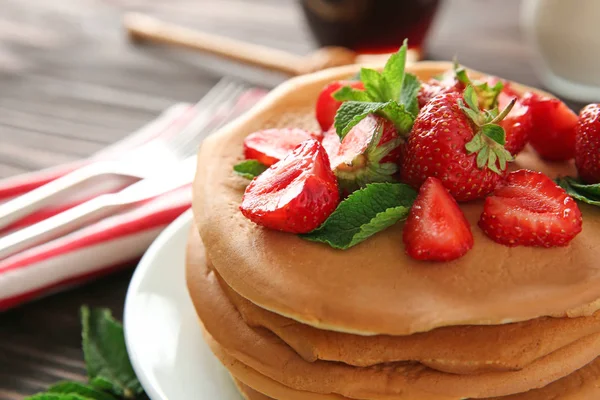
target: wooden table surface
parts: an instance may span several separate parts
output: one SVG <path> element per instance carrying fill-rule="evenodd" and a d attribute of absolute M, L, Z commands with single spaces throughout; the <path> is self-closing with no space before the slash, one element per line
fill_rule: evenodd
<path fill-rule="evenodd" d="M 198 100 L 223 74 L 233 75 L 268 88 L 282 81 L 283 77 L 205 56 L 159 47 L 135 47 L 128 43 L 120 25 L 122 13 L 128 10 L 146 12 L 174 22 L 303 54 L 315 48 L 294 0 L 82 0 L 0 0 L 0 178 L 38 169 L 84 157 L 119 139 L 151 119 L 174 102 Z M 34 393 L 61 379 L 84 379 L 85 373 L 80 344 L 79 308 L 81 304 L 110 307 L 116 316 L 121 317 L 125 293 L 131 274 L 130 269 L 78 289 L 56 295 L 0 315 L 0 399 L 20 399 L 25 395 Z M 530 65 L 530 52 L 520 34 L 518 26 L 519 1 L 491 0 L 447 0 L 439 13 L 430 37 L 427 58 L 446 61 L 456 54 L 465 65 L 530 85 L 540 85 Z"/>

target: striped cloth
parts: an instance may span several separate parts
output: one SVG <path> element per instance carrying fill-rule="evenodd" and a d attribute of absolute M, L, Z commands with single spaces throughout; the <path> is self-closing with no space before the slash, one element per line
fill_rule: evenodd
<path fill-rule="evenodd" d="M 191 186 L 187 185 L 144 202 L 116 215 L 105 218 L 70 234 L 14 255 L 0 261 L 0 312 L 24 303 L 86 282 L 131 265 L 131 262 L 139 258 L 161 231 L 191 206 Z M 185 104 L 179 104 L 166 111 L 157 119 L 142 129 L 146 131 L 105 152 L 100 153 L 86 160 L 0 181 L 0 203 L 33 189 L 95 160 L 115 157 L 157 136 L 190 118 L 193 108 Z M 0 234 L 37 222 L 89 199 L 85 193 L 79 193 L 76 198 L 64 199 L 57 204 L 30 215 L 5 229 Z M 242 96 L 234 107 L 245 109 L 255 103 L 264 95 L 263 91 L 251 89 Z M 105 193 L 113 192 L 132 182 L 121 179 L 107 183 Z"/>

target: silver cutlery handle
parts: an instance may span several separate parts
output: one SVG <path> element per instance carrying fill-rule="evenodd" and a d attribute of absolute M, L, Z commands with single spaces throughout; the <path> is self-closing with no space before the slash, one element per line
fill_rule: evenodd
<path fill-rule="evenodd" d="M 124 208 L 123 204 L 114 202 L 114 196 L 110 195 L 103 195 L 81 204 L 36 224 L 17 231 L 4 237 L 0 238 L 0 260 L 18 252 L 39 244 L 43 243 L 72 232 L 84 226 L 116 212 L 120 208 Z"/>
<path fill-rule="evenodd" d="M 97 162 L 83 167 L 5 203 L 0 206 L 0 230 L 8 226 L 14 222 L 50 204 L 56 199 L 67 195 L 75 191 L 84 187 L 93 189 L 92 185 L 100 183 L 98 179 L 104 179 L 108 175 L 119 175 L 114 173 L 114 164 L 107 162 Z M 100 189 L 104 192 L 121 188 L 126 182 L 115 182 L 110 188 L 103 182 L 102 188 L 99 184 L 97 190 L 90 191 L 90 197 L 100 194 Z"/>

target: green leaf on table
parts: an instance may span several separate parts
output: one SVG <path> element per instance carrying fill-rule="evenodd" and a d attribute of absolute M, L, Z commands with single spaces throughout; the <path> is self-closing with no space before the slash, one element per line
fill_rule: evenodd
<path fill-rule="evenodd" d="M 577 200 L 596 206 L 600 206 L 600 184 L 584 184 L 571 177 L 565 177 L 559 178 L 556 181 L 570 196 Z"/>
<path fill-rule="evenodd" d="M 116 400 L 116 398 L 110 394 L 96 388 L 90 385 L 85 384 L 78 382 L 66 381 L 62 381 L 64 382 L 59 382 L 50 387 L 47 391 L 49 393 L 76 394 L 90 399 L 97 400 Z"/>
<path fill-rule="evenodd" d="M 337 249 L 347 249 L 365 240 L 369 237 L 393 225 L 401 220 L 406 219 L 417 194 L 412 188 L 407 185 L 399 183 L 373 183 L 353 193 L 340 203 L 336 209 L 320 227 L 307 234 L 300 235 L 305 239 L 312 241 L 326 243 Z"/>
<path fill-rule="evenodd" d="M 251 180 L 255 177 L 263 173 L 268 167 L 256 160 L 246 160 L 239 163 L 233 167 L 234 172 L 243 177 Z"/>
<path fill-rule="evenodd" d="M 129 399 L 133 399 L 138 395 L 143 393 L 143 389 L 134 372 L 129 359 L 125 343 L 123 326 L 112 317 L 110 310 L 106 309 L 90 308 L 83 306 L 81 310 L 82 332 L 82 345 L 88 374 L 91 384 L 101 390 L 108 390 L 115 395 Z"/>
<path fill-rule="evenodd" d="M 368 115 L 373 113 L 378 114 L 390 120 L 396 127 L 400 135 L 407 135 L 410 131 L 414 122 L 414 118 L 409 112 L 405 110 L 403 106 L 394 101 L 384 102 L 386 103 L 376 102 L 370 102 L 348 101 L 343 103 L 336 114 L 335 118 L 334 125 L 339 136 L 343 139 L 348 132 L 363 119 Z"/>
<path fill-rule="evenodd" d="M 23 400 L 96 400 L 92 397 L 87 397 L 74 393 L 40 393 L 33 395 L 26 398 Z"/>

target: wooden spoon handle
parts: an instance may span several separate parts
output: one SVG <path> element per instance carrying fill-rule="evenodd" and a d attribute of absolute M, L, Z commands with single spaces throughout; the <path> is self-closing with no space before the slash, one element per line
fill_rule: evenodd
<path fill-rule="evenodd" d="M 292 75 L 300 75 L 304 70 L 304 58 L 287 52 L 271 48 L 194 30 L 176 25 L 167 23 L 143 14 L 129 13 L 124 16 L 124 25 L 132 39 L 167 44 L 205 52 L 224 57 L 236 61 Z"/>

